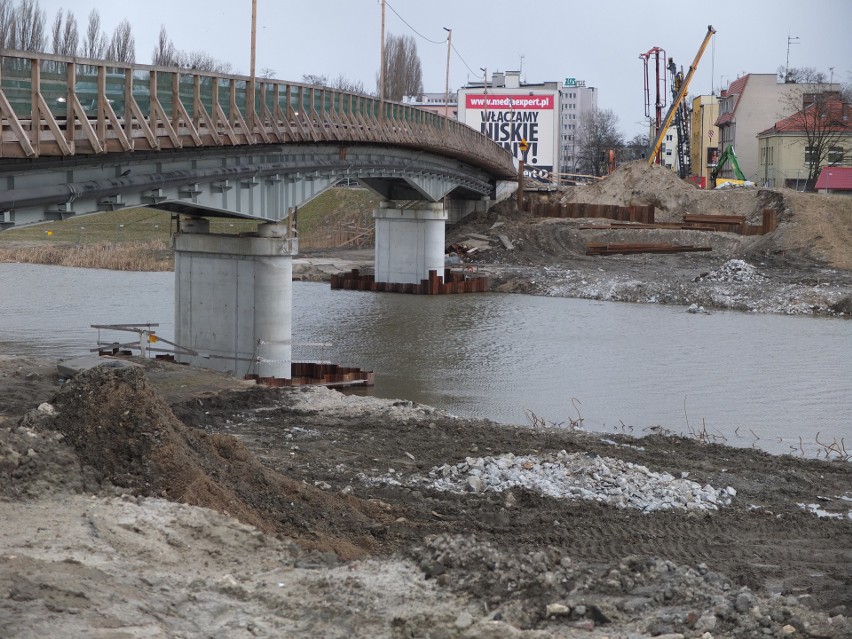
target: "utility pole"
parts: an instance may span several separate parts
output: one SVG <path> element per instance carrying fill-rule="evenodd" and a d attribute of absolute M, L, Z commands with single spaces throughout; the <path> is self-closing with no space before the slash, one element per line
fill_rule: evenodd
<path fill-rule="evenodd" d="M 484 119 L 487 131 L 488 122 L 488 118 L 487 87 L 487 67 L 483 68 L 479 68 L 483 71 L 483 82 L 484 104 Z"/>
<path fill-rule="evenodd" d="M 381 5 L 381 37 L 380 60 L 380 119 L 383 119 L 384 115 L 385 83 L 385 0 L 382 0 Z"/>
<path fill-rule="evenodd" d="M 249 127 L 253 128 L 255 121 L 255 78 L 256 56 L 256 24 L 257 0 L 252 0 L 251 31 L 250 78 L 247 105 L 247 114 L 249 117 Z"/>
<path fill-rule="evenodd" d="M 446 77 L 445 82 L 445 115 L 444 128 L 446 131 L 448 127 L 449 111 L 449 72 L 450 66 L 452 29 L 444 27 L 444 30 L 448 32 L 447 45 Z"/>

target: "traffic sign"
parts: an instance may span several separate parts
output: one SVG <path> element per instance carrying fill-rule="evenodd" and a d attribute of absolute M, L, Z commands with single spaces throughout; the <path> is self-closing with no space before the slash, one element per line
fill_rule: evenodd
<path fill-rule="evenodd" d="M 526 152 L 528 150 L 529 146 L 529 145 L 526 139 L 521 139 L 520 143 L 519 144 L 519 148 L 522 152 Z"/>

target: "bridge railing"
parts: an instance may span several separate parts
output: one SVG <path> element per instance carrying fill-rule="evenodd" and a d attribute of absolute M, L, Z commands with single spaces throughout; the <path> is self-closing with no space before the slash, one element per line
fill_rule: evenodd
<path fill-rule="evenodd" d="M 375 143 L 429 150 L 457 158 L 499 176 L 514 176 L 512 155 L 481 134 L 463 124 L 411 106 L 314 85 L 197 71 L 5 50 L 0 50 L 0 158 L 34 158 L 44 156 L 67 156 L 184 148 L 293 143 L 339 143 L 343 154 L 347 143 Z"/>

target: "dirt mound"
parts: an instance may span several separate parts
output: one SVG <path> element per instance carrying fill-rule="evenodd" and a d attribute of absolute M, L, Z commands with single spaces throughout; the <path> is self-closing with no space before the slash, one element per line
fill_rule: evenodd
<path fill-rule="evenodd" d="M 379 545 L 369 530 L 383 527 L 375 518 L 391 516 L 378 506 L 349 496 L 329 494 L 266 468 L 234 437 L 227 435 L 208 435 L 181 423 L 149 382 L 141 368 L 113 369 L 99 367 L 78 374 L 63 387 L 53 400 L 56 416 L 40 422 L 41 427 L 61 432 L 85 465 L 92 468 L 100 482 L 127 489 L 138 495 L 166 497 L 173 501 L 210 508 L 235 517 L 266 532 L 280 533 L 295 539 L 304 547 L 324 551 L 332 551 L 346 559 L 378 550 Z M 349 533 L 344 536 L 339 532 L 343 527 Z"/>
<path fill-rule="evenodd" d="M 562 201 L 626 206 L 633 205 L 653 205 L 656 209 L 656 222 L 681 221 L 681 216 L 687 213 L 728 215 L 744 215 L 747 222 L 756 224 L 761 222 L 763 209 L 770 208 L 783 215 L 787 210 L 784 194 L 780 191 L 752 187 L 732 188 L 708 191 L 699 189 L 690 183 L 681 179 L 669 169 L 639 161 L 623 165 L 610 175 L 596 183 L 574 188 L 563 197 Z"/>
<path fill-rule="evenodd" d="M 608 177 L 593 184 L 574 188 L 562 199 L 563 203 L 568 201 L 599 204 L 613 204 L 622 206 L 641 205 L 654 205 L 659 212 L 668 213 L 676 213 L 687 210 L 698 188 L 680 179 L 670 170 L 657 166 L 650 166 L 643 162 L 638 161 L 625 164 L 620 167 Z"/>
<path fill-rule="evenodd" d="M 656 222 L 680 222 L 684 214 L 742 215 L 749 224 L 760 225 L 764 209 L 776 210 L 778 225 L 777 231 L 764 236 L 743 238 L 741 257 L 778 256 L 794 265 L 817 264 L 843 269 L 852 269 L 852 198 L 830 195 L 797 192 L 786 188 L 768 189 L 749 187 L 702 190 L 679 178 L 670 170 L 638 161 L 622 165 L 611 175 L 593 184 L 571 188 L 561 196 L 561 202 L 579 202 L 592 204 L 639 205 L 654 205 Z"/>

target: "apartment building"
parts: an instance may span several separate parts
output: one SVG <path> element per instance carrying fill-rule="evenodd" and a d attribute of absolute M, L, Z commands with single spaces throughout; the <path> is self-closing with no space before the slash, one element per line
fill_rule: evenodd
<path fill-rule="evenodd" d="M 598 103 L 598 92 L 596 88 L 587 86 L 585 81 L 570 77 L 565 78 L 560 89 L 559 115 L 560 155 L 559 164 L 563 173 L 577 173 L 579 168 L 579 158 L 580 150 L 577 137 L 580 133 L 585 116 L 595 111 Z"/>

